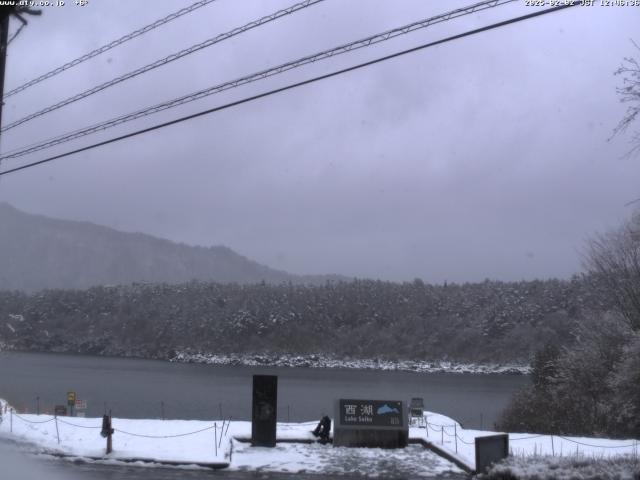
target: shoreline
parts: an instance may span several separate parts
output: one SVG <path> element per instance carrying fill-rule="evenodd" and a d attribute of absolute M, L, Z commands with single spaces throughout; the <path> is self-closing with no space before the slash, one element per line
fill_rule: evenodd
<path fill-rule="evenodd" d="M 319 354 L 298 355 L 294 354 L 267 354 L 261 353 L 251 354 L 190 352 L 186 351 L 176 351 L 174 356 L 107 355 L 72 351 L 49 350 L 49 351 L 17 349 L 5 344 L 0 346 L 0 353 L 29 353 L 73 355 L 96 357 L 149 360 L 177 363 L 203 364 L 217 366 L 271 367 L 294 368 L 315 368 L 378 371 L 392 371 L 414 373 L 436 373 L 512 375 L 531 375 L 531 367 L 525 364 L 511 363 L 468 363 L 440 360 L 392 360 L 364 358 L 337 358 L 329 355 Z"/>
<path fill-rule="evenodd" d="M 514 364 L 487 364 L 459 363 L 448 361 L 430 361 L 359 359 L 348 358 L 340 359 L 319 354 L 297 355 L 285 354 L 281 355 L 269 354 L 222 354 L 178 351 L 169 361 L 176 363 L 192 363 L 223 366 L 252 366 L 302 368 L 333 368 L 361 370 L 395 371 L 419 373 L 499 374 L 508 375 L 527 375 L 531 373 L 530 365 Z"/>

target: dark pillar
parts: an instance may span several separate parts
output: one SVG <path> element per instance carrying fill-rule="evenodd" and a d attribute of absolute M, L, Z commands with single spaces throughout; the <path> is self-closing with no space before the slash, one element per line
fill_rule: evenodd
<path fill-rule="evenodd" d="M 276 443 L 277 400 L 277 376 L 265 375 L 253 375 L 253 382 L 252 424 L 252 446 L 275 447 Z"/>

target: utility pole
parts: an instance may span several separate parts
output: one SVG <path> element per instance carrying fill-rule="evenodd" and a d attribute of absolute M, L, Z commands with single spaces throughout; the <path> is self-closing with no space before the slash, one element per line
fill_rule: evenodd
<path fill-rule="evenodd" d="M 2 125 L 2 112 L 4 104 L 4 94 L 5 72 L 8 38 L 9 22 L 11 15 L 21 22 L 23 26 L 27 25 L 27 21 L 22 16 L 22 14 L 35 15 L 41 15 L 42 11 L 40 10 L 35 10 L 25 6 L 18 6 L 13 5 L 9 6 L 0 6 L 0 128 Z M 1 131 L 0 133 L 0 140 L 1 138 Z"/>
<path fill-rule="evenodd" d="M 0 32 L 0 128 L 2 125 L 2 111 L 4 104 L 3 98 L 4 94 L 5 67 L 6 63 L 7 47 L 9 23 L 9 19 L 10 15 L 9 11 L 4 11 L 0 26 L 1 31 Z M 1 139 L 1 132 L 0 137 Z"/>

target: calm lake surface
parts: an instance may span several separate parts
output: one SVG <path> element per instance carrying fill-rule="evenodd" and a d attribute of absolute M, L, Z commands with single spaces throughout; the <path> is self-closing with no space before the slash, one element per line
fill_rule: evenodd
<path fill-rule="evenodd" d="M 530 381 L 528 376 L 487 374 L 433 374 L 402 372 L 386 372 L 340 369 L 320 369 L 214 366 L 195 364 L 176 364 L 163 361 L 60 354 L 6 352 L 0 355 L 0 396 L 21 410 L 36 411 L 39 396 L 40 412 L 51 411 L 54 404 L 66 404 L 66 391 L 75 391 L 78 399 L 87 400 L 87 416 L 102 416 L 106 406 L 116 417 L 139 418 L 162 418 L 189 419 L 210 419 L 231 416 L 235 419 L 250 419 L 252 374 L 274 374 L 279 376 L 278 407 L 278 421 L 305 421 L 318 419 L 325 412 L 332 416 L 334 400 L 341 397 L 408 401 L 412 397 L 423 397 L 427 409 L 451 416 L 467 427 L 490 429 L 512 394 Z"/>
<path fill-rule="evenodd" d="M 309 369 L 214 366 L 194 364 L 176 364 L 162 361 L 56 354 L 6 352 L 0 354 L 0 396 L 21 410 L 35 412 L 39 401 L 40 412 L 52 411 L 53 405 L 66 403 L 66 391 L 75 391 L 78 398 L 87 401 L 87 416 L 100 416 L 107 407 L 116 417 L 147 418 L 206 419 L 214 419 L 231 416 L 235 419 L 250 419 L 252 374 L 274 374 L 279 376 L 278 403 L 278 421 L 301 421 L 318 419 L 325 412 L 332 416 L 333 400 L 342 397 L 399 400 L 408 400 L 414 396 L 424 397 L 426 409 L 450 415 L 467 427 L 490 428 L 513 393 L 531 381 L 527 376 L 470 374 L 434 374 L 399 372 L 385 372 L 339 369 Z M 16 480 L 42 478 L 42 471 L 49 478 L 79 479 L 175 480 L 216 478 L 235 479 L 303 480 L 322 478 L 314 475 L 213 471 L 207 472 L 157 468 L 145 468 L 116 465 L 76 464 L 60 460 L 43 459 L 19 464 L 13 471 Z M 0 457 L 15 459 L 17 455 L 1 455 L 9 446 L 0 444 Z M 464 478 L 464 475 L 453 475 L 447 478 Z"/>

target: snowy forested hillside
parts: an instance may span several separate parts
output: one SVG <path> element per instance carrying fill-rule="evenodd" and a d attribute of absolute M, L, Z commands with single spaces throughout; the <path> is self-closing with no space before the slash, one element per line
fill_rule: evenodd
<path fill-rule="evenodd" d="M 50 290 L 30 295 L 17 292 L 0 292 L 0 341 L 18 349 L 171 358 L 175 351 L 227 353 L 282 353 L 297 354 L 316 353 L 367 358 L 447 360 L 466 362 L 528 362 L 534 352 L 546 345 L 571 342 L 571 328 L 587 317 L 610 308 L 588 277 L 576 277 L 570 281 L 551 280 L 510 283 L 488 281 L 476 284 L 427 285 L 419 281 L 403 284 L 365 280 L 315 286 L 254 284 L 246 285 L 193 282 L 179 285 L 135 284 L 130 286 L 98 287 L 86 290 Z"/>

